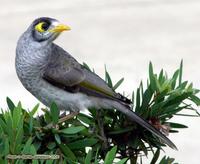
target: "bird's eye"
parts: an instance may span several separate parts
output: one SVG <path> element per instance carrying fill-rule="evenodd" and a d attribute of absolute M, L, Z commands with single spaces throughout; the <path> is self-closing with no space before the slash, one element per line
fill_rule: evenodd
<path fill-rule="evenodd" d="M 39 32 L 44 32 L 48 30 L 49 26 L 49 24 L 45 22 L 42 22 L 38 23 L 35 27 L 35 29 Z"/>

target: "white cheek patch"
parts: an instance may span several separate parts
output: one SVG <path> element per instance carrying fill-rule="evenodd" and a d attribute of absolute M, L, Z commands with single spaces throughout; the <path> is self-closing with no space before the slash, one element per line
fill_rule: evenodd
<path fill-rule="evenodd" d="M 55 26 L 54 27 L 60 24 L 60 22 L 58 21 L 53 21 L 51 24 L 51 26 Z"/>

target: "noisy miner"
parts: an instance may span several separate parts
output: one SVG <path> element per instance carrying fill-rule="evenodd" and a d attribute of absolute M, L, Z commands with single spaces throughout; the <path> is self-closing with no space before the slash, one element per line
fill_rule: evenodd
<path fill-rule="evenodd" d="M 131 120 L 137 123 L 151 132 L 165 143 L 172 148 L 176 149 L 176 146 L 163 134 L 153 126 L 131 110 L 131 101 L 116 92 L 106 84 L 106 82 L 93 72 L 90 71 L 80 64 L 67 52 L 62 48 L 52 42 L 64 31 L 70 30 L 69 26 L 62 24 L 56 19 L 46 17 L 42 17 L 35 20 L 21 36 L 18 41 L 16 51 L 16 59 L 15 61 L 16 71 L 19 78 L 24 87 L 30 92 L 40 101 L 48 107 L 54 102 L 58 105 L 59 109 L 66 111 L 77 112 L 88 108 L 95 107 L 92 109 L 115 109 L 123 113 Z"/>

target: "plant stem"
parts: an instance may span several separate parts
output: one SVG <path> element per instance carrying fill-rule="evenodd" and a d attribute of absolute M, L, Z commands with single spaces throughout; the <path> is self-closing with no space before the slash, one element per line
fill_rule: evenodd
<path fill-rule="evenodd" d="M 108 145 L 107 137 L 106 136 L 104 130 L 104 126 L 103 122 L 102 111 L 98 110 L 97 109 L 97 113 L 96 116 L 99 128 L 101 138 L 103 139 L 103 149 L 106 150 L 107 150 L 109 146 Z"/>

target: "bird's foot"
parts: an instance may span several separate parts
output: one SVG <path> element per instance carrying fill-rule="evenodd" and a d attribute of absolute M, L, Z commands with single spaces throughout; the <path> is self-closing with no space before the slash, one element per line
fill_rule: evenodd
<path fill-rule="evenodd" d="M 60 118 L 58 122 L 58 124 L 60 124 L 74 117 L 80 113 L 78 112 L 71 112 L 70 114 L 66 115 L 65 116 Z"/>
<path fill-rule="evenodd" d="M 58 130 L 59 128 L 59 124 L 61 124 L 66 121 L 74 117 L 80 113 L 78 112 L 71 112 L 71 113 L 67 115 L 63 114 L 65 115 L 63 116 L 59 119 L 57 124 L 55 124 L 51 123 L 42 128 L 38 128 L 38 130 L 42 131 L 43 130 L 53 129 L 51 128 L 56 129 Z"/>

